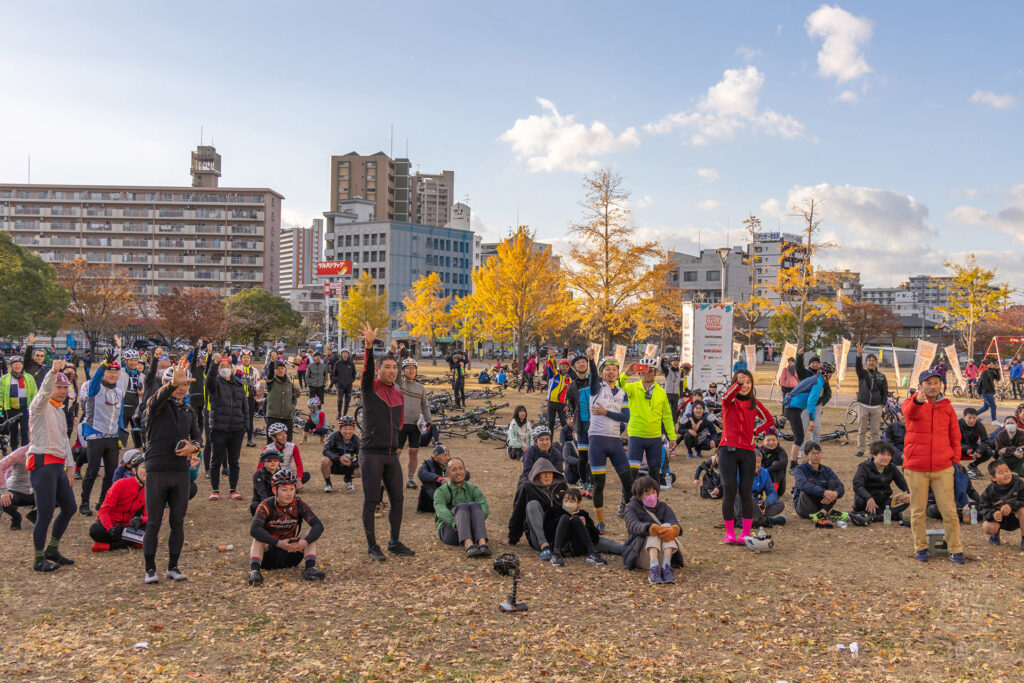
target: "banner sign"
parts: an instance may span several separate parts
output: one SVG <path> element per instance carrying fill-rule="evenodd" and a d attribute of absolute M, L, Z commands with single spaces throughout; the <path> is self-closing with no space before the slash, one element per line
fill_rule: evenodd
<path fill-rule="evenodd" d="M 842 337 L 840 348 L 840 356 L 837 361 L 837 367 L 838 381 L 840 384 L 843 380 L 848 366 L 848 358 L 851 346 L 851 340 Z"/>
<path fill-rule="evenodd" d="M 613 348 L 613 354 L 616 359 L 619 363 L 620 371 L 625 372 L 625 364 L 626 354 L 627 350 L 625 346 L 620 344 L 616 344 Z"/>
<path fill-rule="evenodd" d="M 683 311 L 683 337 L 681 346 L 684 354 L 681 361 L 691 364 L 692 368 L 690 387 L 704 389 L 712 382 L 726 383 L 731 376 L 733 345 L 733 304 L 698 304 L 686 302 Z"/>
<path fill-rule="evenodd" d="M 894 345 L 892 346 L 893 354 L 893 362 L 895 375 L 897 382 L 897 386 L 902 387 L 903 385 L 903 379 L 900 371 L 898 357 L 898 353 L 897 353 Z"/>
<path fill-rule="evenodd" d="M 351 275 L 353 270 L 353 261 L 325 261 L 317 262 L 317 275 Z"/>
<path fill-rule="evenodd" d="M 795 344 L 786 341 L 781 357 L 775 380 L 776 384 L 780 383 L 782 373 L 787 367 L 789 358 L 795 358 L 797 351 Z"/>
<path fill-rule="evenodd" d="M 650 344 L 646 344 L 643 356 L 645 358 L 656 358 L 659 346 L 656 344 L 652 344 L 648 343 Z"/>
<path fill-rule="evenodd" d="M 953 371 L 954 376 L 958 385 L 966 388 L 967 385 L 961 369 L 958 356 L 955 345 L 950 345 L 944 348 L 944 352 L 947 356 L 949 368 Z"/>
<path fill-rule="evenodd" d="M 345 285 L 344 283 L 333 282 L 324 283 L 324 296 L 339 296 L 343 294 Z"/>
<path fill-rule="evenodd" d="M 744 346 L 744 351 L 748 368 L 748 370 L 753 374 L 756 370 L 757 361 L 756 354 L 756 345 L 752 344 L 748 344 Z"/>
<path fill-rule="evenodd" d="M 919 382 L 920 374 L 931 367 L 937 353 L 938 347 L 936 343 L 923 340 L 919 340 L 918 343 L 914 363 L 909 382 L 909 387 L 916 388 Z"/>

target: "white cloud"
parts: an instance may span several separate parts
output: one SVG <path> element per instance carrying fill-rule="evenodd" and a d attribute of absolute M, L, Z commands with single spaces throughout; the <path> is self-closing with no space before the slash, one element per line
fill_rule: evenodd
<path fill-rule="evenodd" d="M 976 90 L 970 97 L 971 102 L 977 104 L 983 104 L 996 109 L 1006 109 L 1012 107 L 1016 104 L 1016 98 L 1008 94 L 1002 95 L 989 91 Z"/>
<path fill-rule="evenodd" d="M 770 198 L 760 204 L 760 216 L 762 220 L 766 218 L 777 218 L 781 216 L 783 212 L 782 207 L 777 199 L 773 198 Z"/>
<path fill-rule="evenodd" d="M 697 170 L 698 176 L 706 180 L 711 181 L 715 181 L 719 178 L 719 174 L 717 170 L 713 168 L 701 168 Z"/>
<path fill-rule="evenodd" d="M 762 51 L 756 48 L 752 48 L 741 44 L 735 51 L 735 54 L 748 62 L 761 55 Z"/>
<path fill-rule="evenodd" d="M 641 209 L 649 207 L 654 203 L 654 199 L 646 195 L 632 203 L 635 208 Z"/>
<path fill-rule="evenodd" d="M 711 211 L 719 208 L 720 204 L 718 201 L 711 199 L 702 201 L 697 204 L 697 208 L 704 211 Z"/>
<path fill-rule="evenodd" d="M 517 119 L 511 128 L 504 132 L 499 139 L 511 144 L 518 159 L 526 158 L 530 172 L 563 170 L 587 172 L 597 169 L 600 165 L 597 157 L 634 148 L 640 144 L 640 138 L 635 128 L 631 126 L 617 136 L 603 123 L 595 120 L 589 127 L 575 121 L 572 115 L 562 116 L 552 102 L 543 98 L 536 99 L 546 113 Z"/>
<path fill-rule="evenodd" d="M 894 235 L 899 235 L 902 243 L 926 239 L 937 234 L 928 221 L 928 207 L 920 203 L 912 196 L 893 191 L 849 185 L 837 186 L 823 183 L 815 186 L 795 187 L 789 192 L 787 206 L 792 206 L 812 197 L 820 203 L 820 211 L 824 229 L 833 229 L 832 223 L 847 227 L 844 242 L 883 242 L 888 244 Z"/>
<path fill-rule="evenodd" d="M 768 109 L 758 110 L 760 94 L 764 84 L 764 76 L 755 66 L 748 66 L 741 69 L 729 69 L 724 72 L 722 80 L 708 89 L 694 111 L 683 111 L 669 115 L 656 122 L 645 125 L 644 131 L 650 133 L 666 133 L 678 128 L 691 128 L 697 131 L 690 136 L 690 144 L 703 145 L 714 139 L 731 139 L 737 133 L 748 128 L 762 130 L 769 134 L 792 138 L 804 134 L 804 125 L 792 117 Z"/>
<path fill-rule="evenodd" d="M 808 16 L 805 25 L 807 33 L 811 38 L 823 38 L 823 43 L 817 57 L 819 75 L 830 78 L 835 78 L 839 84 L 864 76 L 872 71 L 861 52 L 860 45 L 870 40 L 873 30 L 873 21 L 864 17 L 857 17 L 838 6 L 822 5 L 819 9 Z"/>
<path fill-rule="evenodd" d="M 1019 184 L 1010 188 L 1008 197 L 1003 200 L 1003 208 L 997 212 L 993 213 L 983 208 L 965 205 L 955 207 L 947 217 L 950 222 L 961 225 L 983 227 L 1007 234 L 1020 242 L 1024 242 L 1024 184 Z"/>
<path fill-rule="evenodd" d="M 298 211 L 282 206 L 281 213 L 281 228 L 300 227 L 307 227 L 312 225 L 312 217 L 305 215 Z"/>
<path fill-rule="evenodd" d="M 851 90 L 845 90 L 835 99 L 840 102 L 850 103 L 857 102 L 860 96 L 855 92 Z"/>

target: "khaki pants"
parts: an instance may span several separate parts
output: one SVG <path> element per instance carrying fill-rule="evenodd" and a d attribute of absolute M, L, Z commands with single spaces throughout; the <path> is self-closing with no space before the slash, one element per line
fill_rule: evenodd
<path fill-rule="evenodd" d="M 950 553 L 963 553 L 963 548 L 960 535 L 960 523 L 957 513 L 954 494 L 954 471 L 952 466 L 943 470 L 933 472 L 923 471 L 904 470 L 904 475 L 910 490 L 910 520 L 915 552 L 927 549 L 926 524 L 926 511 L 929 489 L 933 492 L 937 506 L 942 517 L 947 546 Z"/>
<path fill-rule="evenodd" d="M 867 406 L 862 404 L 858 404 L 858 409 L 859 425 L 857 439 L 857 448 L 858 452 L 867 452 L 866 444 L 880 438 L 880 427 L 882 406 Z M 870 432 L 870 437 L 865 437 Z"/>

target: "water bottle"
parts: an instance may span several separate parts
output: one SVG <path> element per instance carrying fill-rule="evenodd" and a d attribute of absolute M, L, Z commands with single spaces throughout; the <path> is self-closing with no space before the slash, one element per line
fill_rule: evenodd
<path fill-rule="evenodd" d="M 891 526 L 892 516 L 892 512 L 891 507 L 887 506 L 884 511 L 883 516 L 883 522 L 885 526 Z"/>
<path fill-rule="evenodd" d="M 219 545 L 218 547 L 218 551 L 221 552 L 225 552 L 233 550 L 233 546 L 232 544 L 228 544 L 226 545 Z"/>
<path fill-rule="evenodd" d="M 978 525 L 978 513 L 976 505 L 971 505 L 970 520 L 971 525 Z"/>
<path fill-rule="evenodd" d="M 763 526 L 760 526 L 758 531 L 757 538 L 761 540 L 765 539 L 766 537 L 766 533 Z"/>
<path fill-rule="evenodd" d="M 837 521 L 836 526 L 839 528 L 844 529 L 848 528 L 848 523 L 842 520 L 838 520 L 840 521 Z"/>

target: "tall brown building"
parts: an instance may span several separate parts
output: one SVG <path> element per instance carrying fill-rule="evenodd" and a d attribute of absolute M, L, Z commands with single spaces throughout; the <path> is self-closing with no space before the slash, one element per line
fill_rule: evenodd
<path fill-rule="evenodd" d="M 395 220 L 396 162 L 382 152 L 367 156 L 361 156 L 354 151 L 344 155 L 331 157 L 331 172 L 330 203 L 332 212 L 340 211 L 340 202 L 348 199 L 359 198 L 375 202 L 375 218 L 379 220 Z"/>

